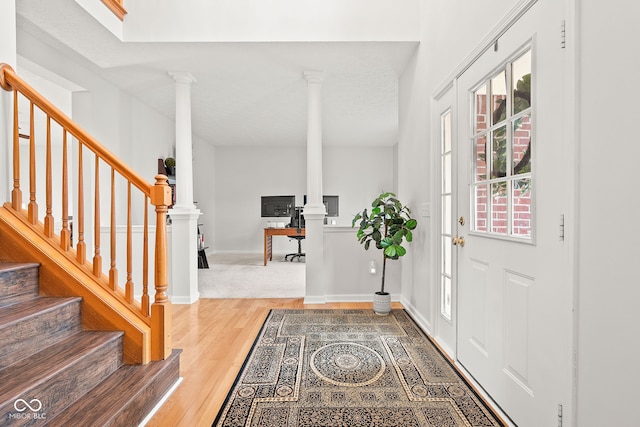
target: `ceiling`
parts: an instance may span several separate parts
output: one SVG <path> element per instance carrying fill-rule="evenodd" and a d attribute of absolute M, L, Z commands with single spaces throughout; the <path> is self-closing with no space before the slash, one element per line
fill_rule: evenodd
<path fill-rule="evenodd" d="M 329 146 L 390 146 L 398 141 L 398 79 L 417 48 L 417 42 L 378 42 L 356 43 L 322 42 L 304 43 L 267 42 L 217 43 L 123 43 L 98 23 L 75 2 L 66 0 L 22 0 L 17 3 L 18 40 L 25 33 L 37 38 L 168 117 L 175 118 L 175 84 L 168 71 L 188 71 L 197 79 L 192 88 L 192 132 L 212 145 L 277 146 L 306 145 L 306 110 L 307 86 L 303 76 L 305 70 L 323 71 L 325 75 L 322 97 L 323 143 Z"/>

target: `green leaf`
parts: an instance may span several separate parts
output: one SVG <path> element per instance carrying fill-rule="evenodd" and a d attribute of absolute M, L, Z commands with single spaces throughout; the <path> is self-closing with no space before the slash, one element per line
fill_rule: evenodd
<path fill-rule="evenodd" d="M 389 246 L 384 249 L 384 254 L 388 257 L 392 258 L 396 257 L 396 246 L 392 246 L 394 245 L 390 246 Z"/>
<path fill-rule="evenodd" d="M 412 232 L 408 230 L 406 232 L 405 238 L 406 237 L 407 242 L 412 242 Z"/>
<path fill-rule="evenodd" d="M 417 220 L 413 219 L 411 219 L 407 221 L 405 225 L 407 229 L 412 230 L 413 230 L 416 228 L 417 224 Z"/>
<path fill-rule="evenodd" d="M 402 246 L 397 245 L 396 248 L 396 255 L 399 257 L 404 256 L 406 253 L 406 249 Z"/>
<path fill-rule="evenodd" d="M 369 240 L 365 242 L 364 245 L 365 250 L 368 250 L 370 245 L 371 240 Z"/>
<path fill-rule="evenodd" d="M 389 237 L 385 237 L 387 238 L 382 239 L 380 243 L 381 243 L 382 247 L 386 248 L 394 245 L 393 239 Z"/>

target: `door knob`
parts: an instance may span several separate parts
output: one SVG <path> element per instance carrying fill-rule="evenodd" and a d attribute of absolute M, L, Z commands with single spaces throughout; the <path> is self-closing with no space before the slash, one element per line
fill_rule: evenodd
<path fill-rule="evenodd" d="M 457 236 L 453 238 L 452 243 L 454 246 L 458 245 L 462 247 L 464 247 L 465 243 L 465 241 L 464 237 L 460 237 Z"/>

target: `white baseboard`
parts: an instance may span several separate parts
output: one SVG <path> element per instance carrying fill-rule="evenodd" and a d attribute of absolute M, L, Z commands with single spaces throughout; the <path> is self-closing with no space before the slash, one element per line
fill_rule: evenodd
<path fill-rule="evenodd" d="M 304 300 L 304 304 L 323 304 L 333 302 L 373 302 L 373 293 L 369 294 L 341 294 L 318 296 L 305 296 Z M 391 294 L 391 302 L 398 302 L 401 300 L 401 296 L 398 294 Z"/>
<path fill-rule="evenodd" d="M 199 292 L 196 292 L 195 295 L 187 296 L 171 296 L 169 297 L 171 301 L 172 304 L 181 305 L 189 305 L 194 303 L 199 300 Z"/>
<path fill-rule="evenodd" d="M 407 312 L 414 320 L 422 330 L 430 335 L 434 334 L 433 333 L 431 322 L 430 322 L 405 298 L 401 298 L 400 302 L 404 307 Z"/>
<path fill-rule="evenodd" d="M 304 304 L 325 304 L 327 301 L 325 297 L 326 296 L 305 296 L 304 299 Z"/>

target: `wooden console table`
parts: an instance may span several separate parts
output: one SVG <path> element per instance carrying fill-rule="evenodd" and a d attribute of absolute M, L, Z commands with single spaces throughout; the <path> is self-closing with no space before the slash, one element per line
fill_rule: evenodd
<path fill-rule="evenodd" d="M 272 236 L 277 235 L 286 236 L 305 235 L 305 228 L 301 228 L 299 234 L 297 228 L 293 227 L 288 227 L 284 228 L 264 228 L 264 266 L 266 266 L 268 260 L 271 261 L 272 259 Z"/>

